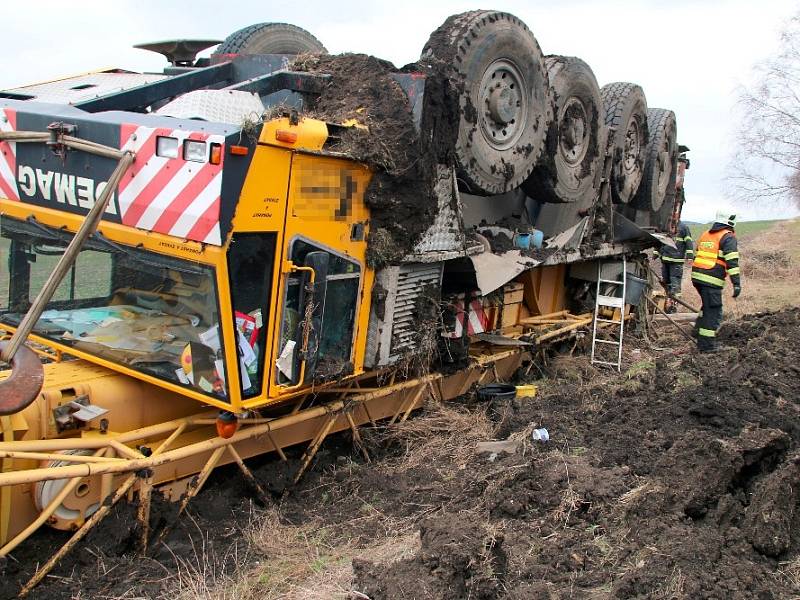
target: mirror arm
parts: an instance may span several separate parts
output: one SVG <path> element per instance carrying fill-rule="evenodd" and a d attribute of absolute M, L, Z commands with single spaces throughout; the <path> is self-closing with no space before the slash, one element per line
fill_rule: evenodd
<path fill-rule="evenodd" d="M 303 339 L 301 347 L 299 351 L 300 361 L 300 372 L 297 384 L 284 387 L 283 390 L 288 392 L 302 387 L 304 384 L 306 365 L 306 354 L 308 350 L 308 345 L 310 337 L 311 320 L 307 318 L 307 311 L 305 309 L 303 331 Z M 296 265 L 291 261 L 285 261 L 283 271 L 285 274 L 303 271 L 309 273 L 309 284 L 313 286 L 316 279 L 316 272 L 311 266 L 300 266 Z"/>

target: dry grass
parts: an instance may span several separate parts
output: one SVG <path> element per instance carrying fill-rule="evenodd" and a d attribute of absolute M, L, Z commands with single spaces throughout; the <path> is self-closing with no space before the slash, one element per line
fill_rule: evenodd
<path fill-rule="evenodd" d="M 800 556 L 790 561 L 780 562 L 775 575 L 779 578 L 782 579 L 790 584 L 798 595 L 794 596 L 793 600 L 800 598 Z"/>
<path fill-rule="evenodd" d="M 532 434 L 534 430 L 540 427 L 540 424 L 536 422 L 532 422 L 523 428 L 514 432 L 508 436 L 508 440 L 512 441 L 519 444 L 518 446 L 520 455 L 524 457 L 529 453 L 532 447 Z"/>
<path fill-rule="evenodd" d="M 561 523 L 565 529 L 568 525 L 571 514 L 581 506 L 584 500 L 581 497 L 573 488 L 570 484 L 562 491 L 559 504 L 552 516 L 554 521 Z"/>
<path fill-rule="evenodd" d="M 665 490 L 660 486 L 650 481 L 646 481 L 643 483 L 633 488 L 619 497 L 618 502 L 626 509 L 632 506 L 641 499 L 648 495 L 656 493 L 661 493 Z"/>
<path fill-rule="evenodd" d="M 377 437 L 376 441 L 381 444 L 390 443 L 405 446 L 405 453 L 388 461 L 384 465 L 387 472 L 405 472 L 424 466 L 430 466 L 440 462 L 442 457 L 449 457 L 450 463 L 441 465 L 447 469 L 453 464 L 458 468 L 464 468 L 477 453 L 476 446 L 477 442 L 493 439 L 494 426 L 483 411 L 470 412 L 444 404 L 438 403 L 431 406 L 423 418 L 412 419 L 390 427 Z"/>
<path fill-rule="evenodd" d="M 173 575 L 164 580 L 164 591 L 160 596 L 163 600 L 235 600 L 239 598 L 249 598 L 247 578 L 239 565 L 248 564 L 251 557 L 252 548 L 246 539 L 227 548 L 224 555 L 218 555 L 209 542 L 207 534 L 202 533 L 200 537 L 202 543 L 198 546 L 193 543 L 193 551 L 191 555 L 172 555 L 177 566 Z"/>
<path fill-rule="evenodd" d="M 220 557 L 205 543 L 189 557 L 176 557 L 178 568 L 174 575 L 165 580 L 165 590 L 160 597 L 166 600 L 324 600 L 346 597 L 350 593 L 353 576 L 352 559 L 367 559 L 385 564 L 411 557 L 419 548 L 419 536 L 415 533 L 391 536 L 378 536 L 373 544 L 361 548 L 340 536 L 338 532 L 314 522 L 306 522 L 296 526 L 284 521 L 277 506 L 261 512 L 254 512 L 242 541 Z"/>
<path fill-rule="evenodd" d="M 318 600 L 347 597 L 353 578 L 352 560 L 361 558 L 384 565 L 411 557 L 420 549 L 419 535 L 415 530 L 419 515 L 397 519 L 383 513 L 377 507 L 350 490 L 352 501 L 361 504 L 361 515 L 347 523 L 326 526 L 320 521 L 307 521 L 296 525 L 285 521 L 279 506 L 255 512 L 235 553 L 218 558 L 207 544 L 196 549 L 193 556 L 178 559 L 179 568 L 166 584 L 168 591 L 162 596 L 171 600 Z M 388 474 L 409 472 L 435 463 L 453 477 L 475 457 L 477 441 L 492 439 L 493 424 L 482 411 L 472 412 L 441 404 L 433 404 L 425 417 L 393 425 L 373 436 L 369 443 L 392 444 L 405 448 L 405 452 L 380 466 Z M 370 537 L 361 537 L 356 533 L 361 530 L 370 530 Z M 420 515 L 426 512 L 424 507 L 420 507 Z M 449 458 L 442 464 L 441 457 Z"/>
<path fill-rule="evenodd" d="M 664 585 L 656 594 L 655 598 L 674 599 L 684 598 L 685 594 L 684 590 L 686 579 L 679 567 L 675 567 L 668 581 Z"/>

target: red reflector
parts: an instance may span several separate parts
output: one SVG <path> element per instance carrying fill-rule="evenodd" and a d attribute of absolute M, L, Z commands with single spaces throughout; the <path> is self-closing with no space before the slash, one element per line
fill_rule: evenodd
<path fill-rule="evenodd" d="M 222 153 L 222 149 L 221 144 L 217 143 L 211 143 L 210 148 L 210 157 L 209 162 L 214 165 L 219 165 L 221 162 Z"/>
<path fill-rule="evenodd" d="M 297 142 L 297 133 L 289 131 L 283 130 L 277 130 L 275 136 L 276 134 L 276 140 L 281 142 L 293 144 Z"/>
<path fill-rule="evenodd" d="M 228 146 L 230 154 L 243 156 L 248 154 L 248 148 L 244 146 L 234 145 Z"/>

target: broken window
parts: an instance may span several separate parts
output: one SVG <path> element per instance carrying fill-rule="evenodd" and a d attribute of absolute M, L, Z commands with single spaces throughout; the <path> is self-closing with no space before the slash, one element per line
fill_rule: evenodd
<path fill-rule="evenodd" d="M 63 345 L 149 375 L 219 398 L 227 397 L 215 274 L 213 267 L 116 243 L 95 232 L 83 246 L 74 266 L 64 279 L 35 326 L 33 333 Z M 8 253 L 7 262 L 9 268 L 0 270 L 0 292 L 7 291 L 7 305 L 0 313 L 0 322 L 13 326 L 18 325 L 71 239 L 71 233 L 35 222 L 4 218 L 0 224 L 1 250 Z"/>
<path fill-rule="evenodd" d="M 351 259 L 302 239 L 295 239 L 290 246 L 290 258 L 295 267 L 306 267 L 314 263 L 315 286 L 310 286 L 310 272 L 306 270 L 297 271 L 287 276 L 280 343 L 281 353 L 277 361 L 278 381 L 282 384 L 297 384 L 305 361 L 304 382 L 334 379 L 353 372 L 352 353 L 360 284 L 361 266 Z M 308 349 L 304 357 L 300 351 L 306 345 Z"/>

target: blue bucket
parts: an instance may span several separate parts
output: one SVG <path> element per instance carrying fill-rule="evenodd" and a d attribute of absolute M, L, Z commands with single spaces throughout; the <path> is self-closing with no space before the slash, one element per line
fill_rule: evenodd
<path fill-rule="evenodd" d="M 514 245 L 519 248 L 524 249 L 529 249 L 532 247 L 538 249 L 542 247 L 543 239 L 543 232 L 539 230 L 534 229 L 532 233 L 517 233 L 514 237 Z"/>

